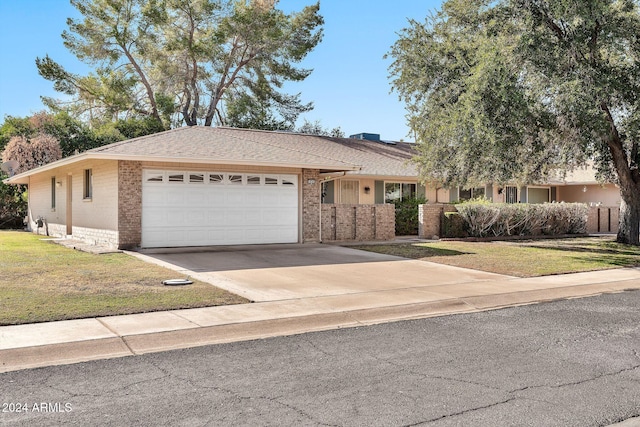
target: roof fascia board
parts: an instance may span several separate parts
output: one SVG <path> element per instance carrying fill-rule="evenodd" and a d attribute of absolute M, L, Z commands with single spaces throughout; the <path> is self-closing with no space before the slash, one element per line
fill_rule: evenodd
<path fill-rule="evenodd" d="M 86 160 L 111 160 L 138 161 L 172 163 L 216 164 L 227 165 L 250 166 L 280 167 L 309 169 L 319 169 L 341 171 L 357 171 L 362 168 L 356 165 L 340 164 L 289 163 L 277 162 L 248 161 L 244 160 L 240 161 L 236 160 L 214 159 L 203 159 L 183 157 L 167 157 L 111 154 L 90 152 L 86 152 L 56 161 L 42 166 L 16 175 L 3 181 L 8 184 L 20 184 L 22 179 L 27 177 L 33 175 Z"/>

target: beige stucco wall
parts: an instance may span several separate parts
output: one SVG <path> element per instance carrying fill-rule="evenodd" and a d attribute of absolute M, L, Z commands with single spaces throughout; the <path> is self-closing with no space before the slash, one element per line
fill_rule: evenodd
<path fill-rule="evenodd" d="M 450 199 L 450 189 L 446 188 L 437 187 L 433 185 L 428 185 L 424 188 L 426 188 L 426 198 L 428 204 L 441 203 L 448 203 Z"/>
<path fill-rule="evenodd" d="M 358 204 L 363 205 L 376 204 L 375 195 L 375 182 L 378 181 L 400 183 L 409 183 L 418 184 L 417 179 L 404 177 L 361 177 L 357 175 L 348 175 L 334 180 L 334 202 L 338 204 L 340 201 L 340 195 L 341 181 L 346 180 L 359 182 L 359 197 Z M 429 201 L 429 203 L 435 201 L 435 188 L 428 185 L 426 188 L 426 197 Z M 447 197 L 448 202 L 448 190 L 444 189 L 438 189 L 438 196 L 441 202 L 443 197 Z M 370 192 L 365 191 L 368 187 Z"/>
<path fill-rule="evenodd" d="M 74 226 L 100 229 L 117 230 L 117 213 L 118 165 L 117 161 L 93 161 L 78 165 L 71 170 L 73 177 L 73 211 L 72 216 Z M 91 199 L 83 199 L 84 175 L 84 169 L 92 169 L 93 177 L 93 194 Z"/>
<path fill-rule="evenodd" d="M 359 204 L 366 205 L 375 204 L 375 180 L 370 178 L 364 178 L 360 179 L 359 192 Z M 369 192 L 367 194 L 366 190 L 367 186 L 369 188 Z"/>
<path fill-rule="evenodd" d="M 66 199 L 67 177 L 61 174 L 55 175 L 55 172 L 45 173 L 30 177 L 28 188 L 30 228 L 36 232 L 43 234 L 47 233 L 44 228 L 38 230 L 34 220 L 40 217 L 45 219 L 47 224 L 51 225 L 48 233 L 53 236 L 60 236 L 64 234 L 64 226 L 66 223 Z M 60 186 L 56 188 L 56 207 L 51 209 L 51 180 L 54 176 Z"/>
<path fill-rule="evenodd" d="M 620 190 L 613 184 L 609 184 L 601 185 L 598 184 L 594 185 L 574 185 L 557 187 L 557 201 L 586 203 L 595 205 L 599 203 L 604 206 L 619 206 L 620 202 Z M 587 192 L 583 191 L 586 186 Z"/>
<path fill-rule="evenodd" d="M 29 212 L 32 229 L 36 229 L 34 221 L 40 216 L 45 218 L 47 223 L 60 225 L 50 229 L 50 234 L 57 236 L 66 234 L 68 189 L 69 179 L 72 184 L 71 201 L 72 205 L 71 216 L 73 227 L 78 227 L 79 234 L 86 234 L 86 229 L 110 230 L 114 232 L 117 230 L 117 161 L 84 161 L 70 167 L 60 168 L 34 175 L 29 178 Z M 92 199 L 83 200 L 84 177 L 84 169 L 92 169 L 93 177 Z M 52 176 L 60 184 L 56 189 L 56 209 L 51 209 L 51 180 Z"/>

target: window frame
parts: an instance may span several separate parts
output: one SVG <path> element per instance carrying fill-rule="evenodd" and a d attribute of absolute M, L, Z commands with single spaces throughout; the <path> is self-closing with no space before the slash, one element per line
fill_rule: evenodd
<path fill-rule="evenodd" d="M 51 211 L 55 211 L 56 207 L 56 177 L 54 176 L 55 177 L 51 177 Z"/>
<path fill-rule="evenodd" d="M 91 168 L 87 169 L 84 169 L 83 176 L 83 200 L 92 200 L 93 196 L 93 176 L 92 169 Z"/>
<path fill-rule="evenodd" d="M 458 189 L 458 196 L 457 200 L 460 201 L 466 201 L 475 199 L 479 197 L 481 196 L 475 194 L 477 190 L 482 190 L 482 197 L 487 198 L 487 190 L 486 186 L 476 187 L 464 188 L 459 186 Z M 470 197 L 464 199 L 460 196 L 462 191 L 469 192 Z"/>
<path fill-rule="evenodd" d="M 340 180 L 340 204 L 353 204 L 357 205 L 360 201 L 360 180 Z M 356 201 L 354 202 L 345 202 L 344 198 L 344 194 L 349 191 L 355 191 L 355 195 Z M 345 190 L 343 184 L 347 183 L 355 183 L 355 188 L 352 190 Z"/>
<path fill-rule="evenodd" d="M 407 199 L 404 194 L 404 186 L 413 186 L 412 190 L 410 190 L 408 198 L 416 198 L 418 194 L 418 184 L 413 182 L 397 181 L 384 181 L 384 202 L 385 204 L 389 203 L 393 203 Z M 387 184 L 395 185 L 399 185 L 398 191 L 399 197 L 398 199 L 387 199 Z"/>

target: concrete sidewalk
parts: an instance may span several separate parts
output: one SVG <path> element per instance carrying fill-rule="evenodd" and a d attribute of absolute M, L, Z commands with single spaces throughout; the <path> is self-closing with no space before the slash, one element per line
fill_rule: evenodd
<path fill-rule="evenodd" d="M 181 310 L 0 327 L 0 373 L 36 367 L 134 355 L 190 347 L 303 333 L 307 332 L 360 326 L 393 321 L 480 311 L 561 299 L 640 289 L 640 269 L 626 268 L 621 269 L 533 278 L 505 278 L 471 282 L 419 286 L 404 288 L 261 302 L 249 304 Z"/>

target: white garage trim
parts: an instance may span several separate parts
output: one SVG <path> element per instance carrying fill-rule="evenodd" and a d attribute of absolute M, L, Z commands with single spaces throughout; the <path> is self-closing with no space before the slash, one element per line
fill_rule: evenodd
<path fill-rule="evenodd" d="M 282 243 L 295 243 L 299 241 L 299 194 L 298 175 L 262 173 L 245 173 L 218 171 L 144 170 L 142 190 L 142 247 L 166 247 Z"/>

